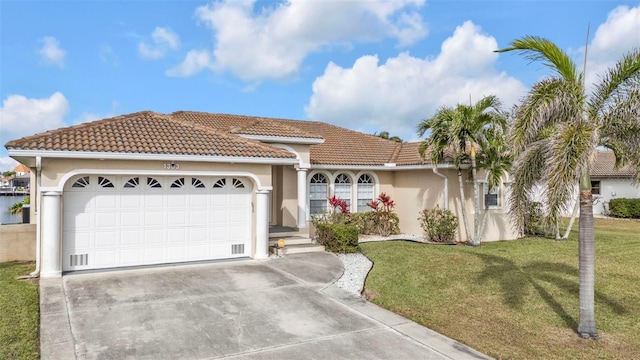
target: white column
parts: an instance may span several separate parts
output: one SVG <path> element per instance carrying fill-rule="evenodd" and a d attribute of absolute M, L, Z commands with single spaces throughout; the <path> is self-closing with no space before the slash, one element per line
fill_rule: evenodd
<path fill-rule="evenodd" d="M 256 193 L 256 244 L 255 259 L 264 259 L 269 257 L 268 248 L 269 244 L 268 213 L 268 198 L 269 190 L 258 190 Z"/>
<path fill-rule="evenodd" d="M 44 278 L 51 277 L 61 277 L 61 263 L 60 259 L 61 249 L 61 243 L 60 239 L 61 229 L 61 198 L 62 192 L 56 191 L 48 191 L 43 193 L 43 200 L 40 211 L 41 211 L 42 227 L 41 233 L 42 239 L 41 244 L 42 260 L 40 277 Z"/>
<path fill-rule="evenodd" d="M 307 227 L 306 216 L 307 192 L 307 168 L 297 168 L 297 187 L 298 207 L 298 211 L 297 226 L 300 230 Z"/>

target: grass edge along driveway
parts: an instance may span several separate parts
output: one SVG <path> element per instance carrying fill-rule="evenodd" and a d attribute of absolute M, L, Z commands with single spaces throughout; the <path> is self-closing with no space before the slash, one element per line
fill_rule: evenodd
<path fill-rule="evenodd" d="M 480 351 L 501 359 L 590 359 L 594 358 L 615 359 L 640 359 L 640 244 L 640 221 L 596 219 L 596 318 L 601 339 L 597 341 L 580 339 L 576 333 L 578 314 L 578 253 L 577 234 L 574 230 L 568 241 L 534 238 L 489 243 L 485 243 L 479 248 L 464 246 L 436 246 L 402 241 L 382 242 L 361 244 L 362 252 L 375 263 L 365 285 L 366 295 L 372 302 L 464 343 Z"/>
<path fill-rule="evenodd" d="M 0 359 L 39 359 L 39 314 L 38 285 L 37 280 L 20 281 L 16 277 L 29 274 L 34 268 L 34 263 L 23 263 L 13 262 L 0 264 L 0 345 Z"/>

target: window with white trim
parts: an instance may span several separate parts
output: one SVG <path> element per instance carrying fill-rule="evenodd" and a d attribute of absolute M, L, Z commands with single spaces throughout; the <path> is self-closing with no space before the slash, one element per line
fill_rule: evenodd
<path fill-rule="evenodd" d="M 310 214 L 317 214 L 325 212 L 327 210 L 328 198 L 328 181 L 326 177 L 322 174 L 317 173 L 312 176 L 310 180 L 309 190 L 310 208 Z"/>
<path fill-rule="evenodd" d="M 500 186 L 496 186 L 490 189 L 489 188 L 488 183 L 484 182 L 483 185 L 483 190 L 484 198 L 483 196 L 484 201 L 483 208 L 494 209 L 498 209 L 502 208 L 502 204 Z"/>
<path fill-rule="evenodd" d="M 351 197 L 352 183 L 351 179 L 347 174 L 341 173 L 336 176 L 334 184 L 334 195 L 340 199 L 344 200 L 347 202 L 349 209 L 351 206 Z"/>
<path fill-rule="evenodd" d="M 358 178 L 357 187 L 357 211 L 360 212 L 370 210 L 367 204 L 374 200 L 374 182 L 372 176 L 367 174 L 363 174 Z"/>

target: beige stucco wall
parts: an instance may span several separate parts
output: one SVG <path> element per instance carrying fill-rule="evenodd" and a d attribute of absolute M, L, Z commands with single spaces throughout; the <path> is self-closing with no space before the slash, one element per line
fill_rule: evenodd
<path fill-rule="evenodd" d="M 10 224 L 8 225 L 0 225 L 0 263 L 12 261 L 35 261 L 36 228 L 36 224 Z"/>

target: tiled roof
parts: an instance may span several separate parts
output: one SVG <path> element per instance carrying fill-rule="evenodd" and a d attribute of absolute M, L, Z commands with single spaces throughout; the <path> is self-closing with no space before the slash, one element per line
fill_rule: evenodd
<path fill-rule="evenodd" d="M 630 178 L 635 176 L 635 173 L 632 167 L 629 166 L 623 167 L 619 169 L 615 169 L 615 154 L 611 151 L 598 151 L 597 155 L 591 168 L 591 176 L 595 178 L 617 177 L 620 178 Z"/>
<path fill-rule="evenodd" d="M 430 159 L 430 154 L 428 148 L 425 154 L 425 158 L 423 160 L 419 153 L 420 142 L 412 142 L 410 143 L 403 143 L 396 159 L 396 163 L 398 166 L 405 165 L 403 166 L 412 165 L 421 165 L 432 164 L 432 161 Z M 445 150 L 443 158 L 439 163 L 446 163 L 448 164 L 453 162 L 453 158 L 451 150 Z"/>
<path fill-rule="evenodd" d="M 18 164 L 13 170 L 13 172 L 18 173 L 29 173 L 30 171 L 30 169 L 24 165 L 22 164 Z"/>
<path fill-rule="evenodd" d="M 55 130 L 8 142 L 5 146 L 12 149 L 35 150 L 84 151 L 130 153 L 220 156 L 250 157 L 295 158 L 293 154 L 256 141 L 242 138 L 226 133 L 176 120 L 170 116 L 146 111 Z"/>
<path fill-rule="evenodd" d="M 219 114 L 181 111 L 171 114 L 174 116 L 220 130 L 243 134 L 251 134 L 256 129 L 261 129 L 261 135 L 268 135 L 264 129 L 269 129 L 269 135 L 280 136 L 288 136 L 318 139 L 325 139 L 324 143 L 310 146 L 311 164 L 332 165 L 355 165 L 382 166 L 386 163 L 394 162 L 394 156 L 400 144 L 388 140 L 339 127 L 322 122 L 254 117 L 237 115 Z"/>
<path fill-rule="evenodd" d="M 255 135 L 281 137 L 288 137 L 314 139 L 322 139 L 322 136 L 311 132 L 307 132 L 295 127 L 288 126 L 283 119 L 279 119 L 238 115 L 183 111 L 182 111 L 175 112 L 170 116 L 203 125 L 207 127 L 236 134 L 249 135 Z"/>

